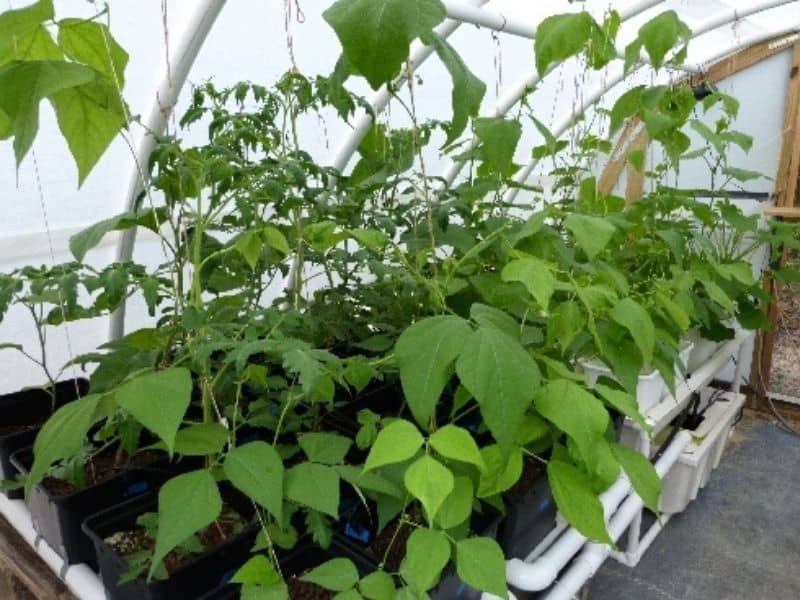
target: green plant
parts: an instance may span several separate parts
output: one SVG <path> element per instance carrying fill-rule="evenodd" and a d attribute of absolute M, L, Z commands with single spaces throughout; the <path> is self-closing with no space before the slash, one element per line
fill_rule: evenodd
<path fill-rule="evenodd" d="M 639 117 L 667 159 L 649 169 L 653 191 L 633 206 L 599 191 L 590 167 L 595 154 L 610 152 L 611 141 L 590 133 L 572 146 L 543 127 L 527 95 L 513 118 L 477 116 L 486 89 L 449 44 L 431 31 L 447 14 L 439 0 L 339 0 L 323 14 L 342 42 L 343 54 L 330 78 L 288 73 L 271 88 L 246 82 L 221 91 L 209 83 L 196 88 L 181 127 L 208 126 L 208 142 L 188 148 L 175 136 L 162 136 L 150 159 L 151 195 L 162 194 L 165 202 L 99 222 L 70 240 L 78 262 L 109 232 L 144 226 L 159 235 L 167 259 L 152 272 L 129 264 L 94 273 L 80 264 L 40 273 L 49 301 L 78 319 L 114 308 L 135 289 L 144 293 L 156 326 L 136 330 L 75 361 L 95 365 L 89 395 L 56 411 L 38 436 L 28 490 L 55 465 L 71 465 L 87 448 L 87 435 L 96 427 L 88 451 L 111 445 L 131 454 L 147 445 L 168 454 L 202 458 L 202 468 L 175 476 L 160 489 L 157 515 L 144 518 L 153 550 L 138 557 L 130 576 L 158 577 L 168 554 L 196 551 L 192 537 L 218 520 L 224 508 L 218 483 L 227 481 L 252 501 L 261 531 L 252 558 L 234 578 L 249 592 L 286 597 L 279 555 L 303 536 L 327 547 L 341 525 L 347 500 L 374 513 L 381 530 L 394 521 L 412 529 L 402 564 L 360 578 L 354 564 L 338 557 L 303 576 L 345 598 L 424 597 L 450 565 L 466 584 L 505 597 L 503 552 L 495 540 L 468 529 L 472 515 L 488 505 L 503 511 L 506 493 L 519 480 L 525 460 L 545 462 L 553 496 L 567 521 L 590 540 L 611 544 L 598 496 L 624 472 L 650 509 L 657 512 L 661 483 L 648 459 L 617 443 L 612 417 L 622 414 L 647 428 L 634 396 L 642 367 L 655 366 L 672 386 L 680 340 L 693 327 L 718 338 L 733 334 L 723 324 L 733 317 L 750 327 L 763 326 L 757 302 L 764 299 L 741 244 L 796 243 L 788 227 L 763 230 L 724 199 L 701 205 L 690 191 L 666 187 L 666 175 L 685 159 L 711 154 L 710 170 L 735 176 L 725 159 L 730 143 L 746 149 L 749 139 L 732 129 L 735 101 L 719 94 L 706 101 L 706 110 L 719 102 L 726 114 L 713 131 L 692 117 L 698 104 L 689 85 L 641 86 L 625 93 L 608 112 L 612 134 L 628 118 Z M 406 129 L 374 123 L 358 148 L 359 162 L 346 174 L 318 165 L 302 146 L 296 122 L 331 111 L 347 121 L 364 102 L 343 86 L 352 75 L 362 75 L 374 89 L 387 84 L 412 125 Z M 547 18 L 536 35 L 535 64 L 541 74 L 576 55 L 596 70 L 614 60 L 619 16 L 611 12 L 600 23 L 583 12 Z M 414 77 L 402 75 L 414 39 L 432 46 L 454 81 L 450 121 L 423 121 L 416 115 Z M 671 10 L 644 24 L 626 53 L 625 69 L 632 68 L 643 50 L 655 66 L 682 61 L 688 30 Z M 545 138 L 533 156 L 552 159 L 558 198 L 514 181 L 516 152 L 526 118 Z M 467 165 L 466 177 L 450 188 L 426 172 L 423 150 L 441 140 L 440 151 Z M 607 361 L 616 379 L 587 387 L 575 363 L 588 355 Z M 33 302 L 13 274 L 0 286 L 0 305 Z M 79 281 L 96 296 L 90 311 L 69 307 Z M 691 153 L 687 126 L 703 135 L 710 147 Z M 509 203 L 507 193 L 523 189 L 534 199 Z M 644 155 L 631 153 L 627 160 L 644 170 Z M 719 245 L 706 243 L 709 233 L 719 233 Z M 411 103 L 399 94 L 407 82 Z"/>

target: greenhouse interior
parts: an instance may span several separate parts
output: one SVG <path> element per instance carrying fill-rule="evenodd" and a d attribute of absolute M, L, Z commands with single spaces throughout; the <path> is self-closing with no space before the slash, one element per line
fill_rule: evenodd
<path fill-rule="evenodd" d="M 0 12 L 0 261 L 0 600 L 454 600 L 637 600 L 800 599 L 800 201 L 800 0 L 235 0 L 7 0 Z"/>

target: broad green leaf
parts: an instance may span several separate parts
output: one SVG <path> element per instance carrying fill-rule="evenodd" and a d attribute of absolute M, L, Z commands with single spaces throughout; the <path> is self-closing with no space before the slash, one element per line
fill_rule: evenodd
<path fill-rule="evenodd" d="M 409 46 L 413 40 L 427 33 L 444 20 L 446 13 L 444 5 L 438 0 L 339 0 L 323 13 L 323 17 L 336 32 L 349 65 L 366 78 L 372 88 L 377 90 L 382 85 L 392 81 L 400 72 L 402 66 L 409 56 Z"/>
<path fill-rule="evenodd" d="M 350 559 L 344 558 L 335 558 L 324 563 L 313 569 L 308 573 L 300 577 L 301 581 L 306 581 L 314 583 L 326 589 L 334 591 L 343 591 L 351 589 L 359 580 L 359 576 L 356 567 Z"/>
<path fill-rule="evenodd" d="M 611 444 L 612 452 L 631 482 L 634 489 L 643 501 L 645 506 L 655 513 L 659 512 L 659 500 L 661 493 L 662 483 L 652 463 L 644 456 L 631 448 L 618 444 Z"/>
<path fill-rule="evenodd" d="M 13 60 L 27 61 L 34 60 L 62 61 L 65 56 L 53 39 L 50 33 L 42 23 L 30 28 L 24 28 L 13 36 L 13 42 L 7 43 L 11 40 L 4 40 L 0 33 L 0 64 L 4 64 Z"/>
<path fill-rule="evenodd" d="M 240 595 L 240 600 L 286 600 L 288 597 L 288 586 L 282 581 L 269 586 L 253 585 L 245 585 L 241 586 Z"/>
<path fill-rule="evenodd" d="M 652 362 L 655 343 L 655 327 L 649 314 L 643 306 L 628 296 L 620 300 L 609 313 L 612 319 L 627 329 L 640 351 L 645 362 L 649 364 Z"/>
<path fill-rule="evenodd" d="M 361 594 L 368 600 L 395 600 L 395 587 L 393 577 L 384 571 L 375 571 L 361 579 L 358 585 Z"/>
<path fill-rule="evenodd" d="M 182 474 L 172 478 L 164 484 L 159 493 L 158 506 L 158 528 L 154 552 L 148 578 L 152 578 L 165 556 L 177 546 L 202 529 L 215 521 L 221 513 L 222 502 L 216 482 L 208 470 L 199 470 Z"/>
<path fill-rule="evenodd" d="M 545 420 L 536 414 L 527 414 L 523 420 L 515 441 L 519 446 L 525 446 L 533 442 L 539 441 L 550 434 L 551 428 Z"/>
<path fill-rule="evenodd" d="M 420 592 L 428 590 L 438 583 L 442 571 L 449 561 L 451 553 L 450 543 L 444 533 L 431 529 L 417 528 L 411 534 L 407 543 L 405 557 L 400 568 L 400 574 L 403 580 Z"/>
<path fill-rule="evenodd" d="M 285 471 L 285 494 L 287 499 L 338 519 L 339 500 L 340 496 L 339 476 L 336 470 L 328 466 L 312 463 L 301 463 Z"/>
<path fill-rule="evenodd" d="M 502 275 L 503 281 L 517 281 L 522 283 L 543 309 L 547 309 L 555 288 L 555 278 L 546 263 L 536 258 L 522 258 L 509 263 L 503 268 Z"/>
<path fill-rule="evenodd" d="M 690 317 L 681 306 L 670 298 L 663 294 L 657 292 L 656 296 L 656 300 L 666 312 L 672 320 L 678 327 L 681 332 L 687 331 L 691 325 Z"/>
<path fill-rule="evenodd" d="M 506 452 L 510 449 L 517 429 L 539 386 L 540 374 L 536 363 L 518 342 L 494 328 L 480 327 L 475 332 L 460 341 L 462 350 L 456 364 L 456 370 L 463 386 L 470 392 L 480 405 L 482 416 L 495 439 Z"/>
<path fill-rule="evenodd" d="M 473 303 L 470 309 L 470 318 L 476 323 L 481 326 L 488 327 L 493 327 L 504 333 L 513 339 L 517 340 L 520 338 L 521 328 L 519 323 L 507 313 L 494 307 L 479 303 Z"/>
<path fill-rule="evenodd" d="M 310 461 L 324 464 L 333 465 L 342 463 L 352 444 L 351 440 L 346 437 L 331 433 L 313 432 L 299 436 L 298 441 L 300 446 Z"/>
<path fill-rule="evenodd" d="M 564 224 L 567 229 L 573 234 L 578 244 L 584 251 L 589 259 L 592 260 L 608 245 L 616 231 L 614 225 L 604 218 L 600 217 L 572 213 L 565 219 Z"/>
<path fill-rule="evenodd" d="M 191 401 L 192 379 L 188 369 L 178 367 L 144 374 L 121 385 L 115 392 L 115 400 L 120 407 L 130 414 L 145 427 L 160 437 L 167 446 L 170 453 L 174 451 L 175 437 Z"/>
<path fill-rule="evenodd" d="M 25 58 L 16 56 L 20 44 L 24 44 L 30 36 L 43 29 L 42 24 L 54 18 L 54 10 L 52 0 L 40 0 L 25 7 L 13 10 L 7 10 L 0 15 L 0 65 L 16 58 Z"/>
<path fill-rule="evenodd" d="M 615 102 L 610 113 L 610 133 L 615 133 L 628 117 L 638 114 L 642 106 L 642 93 L 645 86 L 637 86 L 623 93 Z"/>
<path fill-rule="evenodd" d="M 236 572 L 230 580 L 231 583 L 237 583 L 245 585 L 249 585 L 270 586 L 279 584 L 282 580 L 271 561 L 263 554 L 258 554 L 253 556 L 241 567 Z"/>
<path fill-rule="evenodd" d="M 450 470 L 428 455 L 424 455 L 409 466 L 404 475 L 404 482 L 409 492 L 419 500 L 425 510 L 428 523 L 432 525 L 438 511 L 448 496 L 454 489 L 454 476 Z"/>
<path fill-rule="evenodd" d="M 604 434 L 608 426 L 609 420 L 608 414 L 601 401 L 581 386 L 569 380 L 560 379 L 551 381 L 540 389 L 535 402 L 536 408 L 541 415 L 568 435 L 574 440 L 584 457 L 589 456 L 595 438 Z"/>
<path fill-rule="evenodd" d="M 559 460 L 551 460 L 548 464 L 547 472 L 552 492 L 559 510 L 568 523 L 584 536 L 593 541 L 600 543 L 613 544 L 607 532 L 602 504 L 592 489 L 590 481 L 587 476 L 573 466 Z"/>
<path fill-rule="evenodd" d="M 39 482 L 53 463 L 59 460 L 69 458 L 75 455 L 85 443 L 88 430 L 95 421 L 95 415 L 98 404 L 103 396 L 92 394 L 69 403 L 58 409 L 46 422 L 36 437 L 33 448 L 34 461 L 26 482 L 26 495 L 32 486 Z"/>
<path fill-rule="evenodd" d="M 458 576 L 467 584 L 478 590 L 492 594 L 500 598 L 508 598 L 507 586 L 505 575 L 505 559 L 502 550 L 495 540 L 487 537 L 475 537 L 461 540 L 456 543 L 456 567 Z"/>
<path fill-rule="evenodd" d="M 502 451 L 498 445 L 490 445 L 481 449 L 481 453 L 487 466 L 486 472 L 481 474 L 477 496 L 481 498 L 487 498 L 503 492 L 511 488 L 521 476 L 523 467 L 522 453 L 519 448 L 512 448 L 508 455 L 504 455 Z"/>
<path fill-rule="evenodd" d="M 53 94 L 50 99 L 56 112 L 58 126 L 67 142 L 78 169 L 78 184 L 81 185 L 125 124 L 125 111 L 117 92 L 111 86 L 99 81 L 79 86 L 71 87 Z"/>
<path fill-rule="evenodd" d="M 262 253 L 263 244 L 257 232 L 252 231 L 248 231 L 236 240 L 234 244 L 235 249 L 239 252 L 248 264 L 254 271 Z"/>
<path fill-rule="evenodd" d="M 453 114 L 450 125 L 447 129 L 447 138 L 444 145 L 447 146 L 454 142 L 463 133 L 467 126 L 469 118 L 477 116 L 486 91 L 486 84 L 472 73 L 456 50 L 443 38 L 434 33 L 423 38 L 424 43 L 433 46 L 438 56 L 449 72 L 453 82 L 453 86 L 451 98 Z"/>
<path fill-rule="evenodd" d="M 368 249 L 377 252 L 382 251 L 390 241 L 387 235 L 375 229 L 358 229 L 349 231 L 349 233 L 359 244 Z"/>
<path fill-rule="evenodd" d="M 282 521 L 284 483 L 284 467 L 279 454 L 273 447 L 263 441 L 255 441 L 236 447 L 227 454 L 223 467 L 226 476 L 234 486 L 274 515 L 278 521 Z"/>
<path fill-rule="evenodd" d="M 547 339 L 549 344 L 557 341 L 563 355 L 578 334 L 584 331 L 586 323 L 585 317 L 578 303 L 572 300 L 558 303 L 551 312 L 547 324 Z"/>
<path fill-rule="evenodd" d="M 69 241 L 70 250 L 77 261 L 83 261 L 88 251 L 97 246 L 106 234 L 113 231 L 122 230 L 138 226 L 144 227 L 157 233 L 161 224 L 165 222 L 166 214 L 161 210 L 147 208 L 136 212 L 127 212 L 104 220 L 94 224 L 71 237 Z"/>
<path fill-rule="evenodd" d="M 11 122 L 11 130 L 14 136 L 13 143 L 17 164 L 21 163 L 31 146 L 38 129 L 40 101 L 60 91 L 89 83 L 95 79 L 96 73 L 88 67 L 63 61 L 14 61 L 0 67 L 0 108 Z"/>
<path fill-rule="evenodd" d="M 637 402 L 634 396 L 627 392 L 611 388 L 601 384 L 595 384 L 593 387 L 608 404 L 626 416 L 630 418 L 642 427 L 643 430 L 648 431 L 652 428 L 644 419 L 639 411 Z"/>
<path fill-rule="evenodd" d="M 473 506 L 474 494 L 472 481 L 467 477 L 455 477 L 454 482 L 454 489 L 447 497 L 438 511 L 436 518 L 436 524 L 443 529 L 450 529 L 462 524 L 471 516 Z"/>
<path fill-rule="evenodd" d="M 649 55 L 651 64 L 658 70 L 664 63 L 664 59 L 668 51 L 675 47 L 679 42 L 686 41 L 691 34 L 690 30 L 673 9 L 661 13 L 643 25 L 639 30 L 638 37 Z"/>
<path fill-rule="evenodd" d="M 125 71 L 129 58 L 127 53 L 117 42 L 104 24 L 82 19 L 68 18 L 59 21 L 58 41 L 60 46 L 71 59 L 91 67 L 106 76 L 109 81 L 122 87 L 125 80 Z"/>
<path fill-rule="evenodd" d="M 265 226 L 262 230 L 264 238 L 268 246 L 285 255 L 290 254 L 292 250 L 289 246 L 284 234 L 277 228 L 270 226 Z"/>
<path fill-rule="evenodd" d="M 480 156 L 489 172 L 494 172 L 498 174 L 507 176 L 513 173 L 516 168 L 513 162 L 514 155 L 521 136 L 522 128 L 519 121 L 506 119 L 499 117 L 483 117 L 474 119 L 473 123 L 475 134 L 480 141 Z"/>
<path fill-rule="evenodd" d="M 453 460 L 470 463 L 477 467 L 482 472 L 486 471 L 486 466 L 474 438 L 466 430 L 451 424 L 449 424 L 439 429 L 429 437 L 429 442 L 433 449 L 446 458 Z"/>
<path fill-rule="evenodd" d="M 348 359 L 346 363 L 345 369 L 343 374 L 345 379 L 357 392 L 361 392 L 369 383 L 375 375 L 375 369 L 364 357 L 356 356 Z"/>
<path fill-rule="evenodd" d="M 701 282 L 707 293 L 710 298 L 717 303 L 731 315 L 735 314 L 736 308 L 732 300 L 722 289 L 719 285 L 708 279 L 703 279 Z"/>
<path fill-rule="evenodd" d="M 363 471 L 360 467 L 349 465 L 336 465 L 334 468 L 343 480 L 360 489 L 365 490 L 392 497 L 398 499 L 402 498 L 403 493 L 400 487 L 393 482 L 375 473 Z"/>
<path fill-rule="evenodd" d="M 770 178 L 758 171 L 750 170 L 729 166 L 725 166 L 722 170 L 723 174 L 728 176 L 737 181 L 742 182 L 746 182 L 763 178 L 768 179 Z"/>
<path fill-rule="evenodd" d="M 188 456 L 211 456 L 222 451 L 229 438 L 230 432 L 218 423 L 210 422 L 194 424 L 179 430 L 176 435 L 174 449 L 177 454 Z"/>
<path fill-rule="evenodd" d="M 586 12 L 576 12 L 578 13 L 553 15 L 541 22 L 537 29 L 534 46 L 537 69 L 540 75 L 544 75 L 553 63 L 557 64 L 581 52 L 591 37 L 593 18 Z"/>
<path fill-rule="evenodd" d="M 366 461 L 364 469 L 368 471 L 386 465 L 405 461 L 413 457 L 422 446 L 425 441 L 416 426 L 407 421 L 398 419 L 392 422 L 386 427 L 380 431 L 371 449 Z"/>
<path fill-rule="evenodd" d="M 463 319 L 453 316 L 437 316 L 418 321 L 405 330 L 399 337 L 395 346 L 395 356 L 400 373 L 401 382 L 410 410 L 421 427 L 427 428 L 440 396 L 452 373 L 452 364 L 463 347 L 464 341 L 470 334 L 471 330 L 468 323 Z"/>

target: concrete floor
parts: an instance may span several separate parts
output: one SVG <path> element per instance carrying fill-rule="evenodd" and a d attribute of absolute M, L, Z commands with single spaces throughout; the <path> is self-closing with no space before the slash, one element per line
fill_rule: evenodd
<path fill-rule="evenodd" d="M 759 418 L 745 417 L 738 425 L 720 465 L 707 486 L 685 512 L 673 518 L 650 548 L 636 568 L 630 569 L 609 558 L 591 582 L 588 597 L 593 600 L 800 600 L 800 439 Z"/>

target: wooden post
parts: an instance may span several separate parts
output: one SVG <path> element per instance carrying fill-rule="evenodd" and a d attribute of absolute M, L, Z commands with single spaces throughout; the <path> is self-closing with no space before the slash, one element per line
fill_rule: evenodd
<path fill-rule="evenodd" d="M 800 173 L 800 74 L 800 41 L 794 44 L 793 59 L 788 78 L 787 104 L 779 163 L 774 185 L 775 209 L 769 212 L 779 216 L 782 209 L 788 216 L 795 207 Z M 769 390 L 775 338 L 779 314 L 779 300 L 780 288 L 774 278 L 768 273 L 764 278 L 764 289 L 773 299 L 766 311 L 770 326 L 770 331 L 760 331 L 756 338 L 750 378 L 756 394 L 756 400 L 762 401 Z M 786 253 L 785 248 L 781 254 L 780 265 L 785 261 Z"/>

